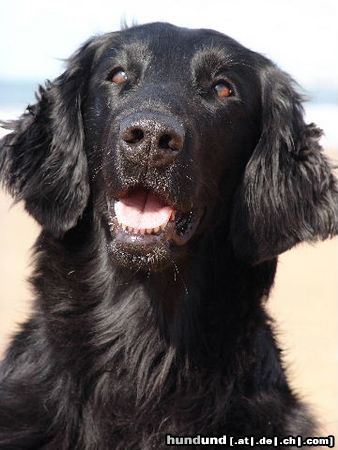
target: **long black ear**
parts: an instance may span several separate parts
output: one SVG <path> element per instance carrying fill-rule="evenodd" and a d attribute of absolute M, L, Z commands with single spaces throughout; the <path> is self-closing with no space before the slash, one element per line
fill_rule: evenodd
<path fill-rule="evenodd" d="M 262 130 L 260 139 L 246 167 L 243 179 L 235 198 L 231 229 L 231 237 L 236 255 L 241 259 L 253 264 L 272 258 L 302 241 L 310 241 L 328 238 L 338 233 L 338 193 L 337 182 L 332 173 L 331 167 L 322 152 L 319 142 L 321 131 L 313 124 L 305 125 L 303 117 L 302 99 L 295 89 L 293 80 L 270 62 L 263 70 L 262 77 Z"/>
<path fill-rule="evenodd" d="M 24 200 L 27 211 L 45 228 L 56 234 L 60 234 L 74 226 L 87 204 L 89 193 L 86 156 L 84 152 L 84 135 L 81 111 L 97 45 L 94 37 L 85 44 L 69 59 L 67 69 L 62 75 L 52 82 L 47 82 L 45 87 L 40 87 L 36 104 L 29 106 L 24 114 L 17 120 L 7 125 L 13 130 L 0 141 L 0 175 L 2 183 L 17 201 Z"/>

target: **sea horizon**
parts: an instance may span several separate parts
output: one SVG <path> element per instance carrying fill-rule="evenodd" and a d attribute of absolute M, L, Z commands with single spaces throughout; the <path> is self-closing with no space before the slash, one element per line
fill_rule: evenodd
<path fill-rule="evenodd" d="M 309 89 L 304 90 L 305 96 L 308 100 L 304 102 L 305 118 L 307 122 L 314 122 L 325 132 L 321 142 L 324 148 L 332 152 L 333 151 L 338 154 L 338 88 L 330 87 L 331 88 L 313 90 Z M 18 117 L 22 114 L 29 104 L 35 103 L 36 99 L 36 93 L 40 84 L 44 85 L 44 81 L 30 80 L 12 80 L 0 79 L 0 121 L 4 121 L 14 119 Z M 4 134 L 4 130 L 1 130 L 0 136 Z"/>

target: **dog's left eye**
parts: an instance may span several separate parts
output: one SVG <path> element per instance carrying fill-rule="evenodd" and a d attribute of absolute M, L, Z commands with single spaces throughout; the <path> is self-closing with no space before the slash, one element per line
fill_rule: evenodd
<path fill-rule="evenodd" d="M 214 83 L 213 88 L 217 96 L 221 98 L 229 97 L 233 95 L 233 90 L 231 86 L 226 81 L 222 80 L 221 80 Z"/>
<path fill-rule="evenodd" d="M 120 85 L 125 83 L 128 79 L 127 73 L 122 69 L 118 69 L 117 71 L 114 71 L 110 78 L 110 80 L 112 83 Z"/>

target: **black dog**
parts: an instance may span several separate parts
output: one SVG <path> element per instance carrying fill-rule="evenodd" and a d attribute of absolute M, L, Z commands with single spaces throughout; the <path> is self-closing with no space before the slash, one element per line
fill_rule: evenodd
<path fill-rule="evenodd" d="M 337 233 L 338 187 L 318 142 L 321 132 L 314 124 L 304 124 L 301 99 L 291 79 L 270 61 L 216 31 L 183 29 L 161 23 L 135 27 L 91 39 L 69 60 L 66 72 L 40 90 L 36 104 L 30 107 L 1 142 L 0 167 L 3 183 L 16 200 L 24 200 L 27 211 L 44 227 L 35 247 L 36 261 L 32 282 L 37 296 L 33 315 L 13 341 L 1 368 L 0 425 L 0 449 L 122 449 L 159 449 L 174 444 L 174 436 L 280 437 L 313 434 L 315 424 L 288 385 L 264 305 L 275 276 L 276 256 L 299 242 L 327 238 Z"/>

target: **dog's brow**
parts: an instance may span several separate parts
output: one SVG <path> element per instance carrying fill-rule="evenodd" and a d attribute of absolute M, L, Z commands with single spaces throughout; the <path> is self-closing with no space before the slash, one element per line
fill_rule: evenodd
<path fill-rule="evenodd" d="M 136 42 L 134 43 L 129 43 L 124 45 L 121 51 L 121 56 L 128 62 L 141 62 L 147 65 L 150 61 L 152 57 L 152 53 L 148 45 L 144 42 Z"/>
<path fill-rule="evenodd" d="M 210 70 L 215 71 L 219 70 L 225 66 L 230 66 L 236 64 L 235 58 L 231 54 L 227 53 L 224 49 L 217 47 L 206 46 L 197 51 L 193 56 L 191 62 L 191 66 L 194 70 L 206 67 Z"/>

